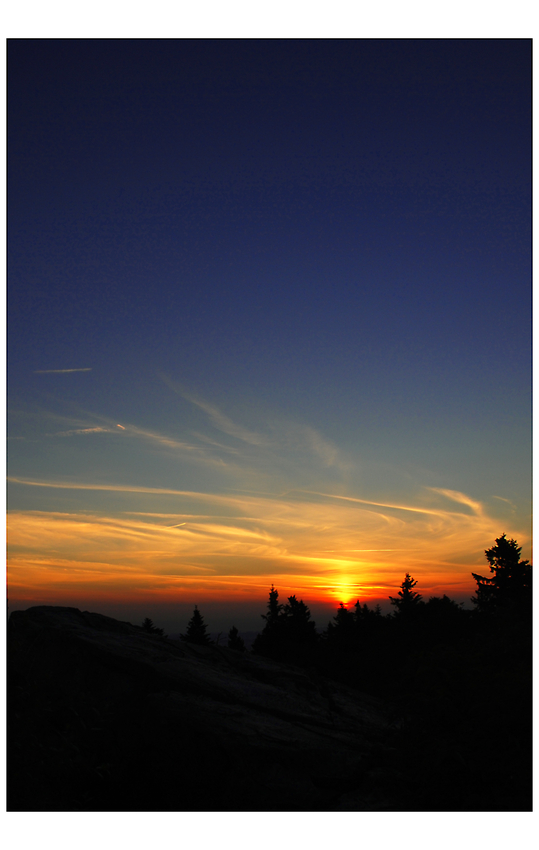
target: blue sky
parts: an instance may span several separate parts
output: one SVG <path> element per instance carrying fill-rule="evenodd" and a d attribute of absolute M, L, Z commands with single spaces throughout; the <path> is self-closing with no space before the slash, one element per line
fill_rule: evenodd
<path fill-rule="evenodd" d="M 211 625 L 259 628 L 270 583 L 303 597 L 320 619 L 339 601 L 387 599 L 410 569 L 423 593 L 469 600 L 485 551 L 503 531 L 518 539 L 527 558 L 531 547 L 531 43 L 526 40 L 10 40 L 8 52 L 8 501 L 10 605 L 70 604 L 136 620 L 142 613 L 178 632 L 197 603 Z"/>

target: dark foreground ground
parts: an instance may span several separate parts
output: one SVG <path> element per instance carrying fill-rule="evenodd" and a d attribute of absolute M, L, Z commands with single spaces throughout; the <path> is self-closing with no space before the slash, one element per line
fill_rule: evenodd
<path fill-rule="evenodd" d="M 8 629 L 7 811 L 526 811 L 531 809 L 531 681 L 512 665 L 492 668 L 488 646 L 477 642 L 463 666 L 457 654 L 408 656 L 406 676 L 392 678 L 407 684 L 370 694 L 329 676 L 323 666 L 298 667 L 219 647 L 201 647 L 157 637 L 127 623 L 71 608 L 39 607 L 11 614 Z"/>

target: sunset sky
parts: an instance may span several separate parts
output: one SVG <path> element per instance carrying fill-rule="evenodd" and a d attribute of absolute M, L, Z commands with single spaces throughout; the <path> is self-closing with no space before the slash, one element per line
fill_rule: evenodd
<path fill-rule="evenodd" d="M 308 604 L 319 627 L 325 627 L 340 602 L 387 603 L 409 571 L 424 597 L 445 594 L 468 605 L 476 587 L 470 572 L 489 572 L 484 553 L 504 531 L 531 557 L 531 42 L 527 40 L 14 40 L 8 42 L 8 610 L 42 604 L 69 605 L 139 623 L 147 615 L 171 634 L 183 631 L 197 603 L 210 630 L 260 629 L 272 582 L 283 600 L 293 592 Z"/>

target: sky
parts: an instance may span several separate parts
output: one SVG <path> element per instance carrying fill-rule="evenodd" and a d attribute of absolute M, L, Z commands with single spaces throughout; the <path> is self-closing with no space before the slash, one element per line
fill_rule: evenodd
<path fill-rule="evenodd" d="M 484 553 L 503 532 L 518 540 L 524 557 L 531 557 L 531 41 L 524 39 L 222 39 L 10 39 L 7 50 L 8 162 L 7 434 L 9 611 L 42 604 L 69 605 L 138 623 L 147 616 L 170 633 L 184 631 L 196 603 L 211 631 L 260 630 L 272 582 L 283 600 L 293 593 L 304 600 L 322 629 L 342 602 L 388 605 L 408 571 L 425 599 L 444 594 L 468 606 L 476 586 L 470 572 L 489 572 Z"/>

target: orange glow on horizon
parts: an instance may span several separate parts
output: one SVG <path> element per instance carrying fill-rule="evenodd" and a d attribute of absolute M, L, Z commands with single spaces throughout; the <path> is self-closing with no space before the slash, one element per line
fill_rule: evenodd
<path fill-rule="evenodd" d="M 322 581 L 318 578 L 299 574 L 235 575 L 219 576 L 158 574 L 130 568 L 118 569 L 116 565 L 91 562 L 55 561 L 44 559 L 30 561 L 13 558 L 8 571 L 9 600 L 14 604 L 21 598 L 34 600 L 32 604 L 75 604 L 69 600 L 78 599 L 77 606 L 84 605 L 84 598 L 102 599 L 113 602 L 144 601 L 160 604 L 191 600 L 218 602 L 224 604 L 246 604 L 265 607 L 271 585 L 275 586 L 279 593 L 279 600 L 283 603 L 293 594 L 308 605 L 320 604 L 337 608 L 341 602 L 347 607 L 353 606 L 357 601 L 371 605 L 395 595 L 404 575 L 395 573 L 394 583 L 384 584 L 360 584 L 349 581 L 332 583 Z M 471 577 L 457 583 L 451 575 L 444 584 L 443 576 L 438 575 L 436 585 L 422 583 L 418 588 L 425 599 L 432 595 L 452 594 L 471 596 L 476 587 Z"/>
<path fill-rule="evenodd" d="M 272 582 L 278 590 L 281 603 L 294 594 L 308 605 L 375 604 L 396 594 L 407 571 L 418 581 L 417 589 L 425 599 L 445 594 L 468 601 L 476 589 L 471 573 L 485 571 L 484 551 L 500 533 L 500 524 L 474 503 L 475 513 L 470 512 L 468 499 L 449 490 L 429 497 L 440 501 L 435 510 L 413 509 L 388 519 L 389 506 L 382 513 L 377 505 L 369 510 L 351 500 L 328 500 L 324 503 L 283 496 L 193 494 L 192 502 L 182 502 L 188 495 L 175 495 L 176 512 L 124 511 L 106 515 L 97 511 L 11 511 L 8 516 L 8 580 L 10 605 L 32 598 L 34 604 L 66 604 L 84 606 L 86 598 L 132 602 L 149 599 L 159 605 L 182 601 L 250 605 L 264 611 Z M 524 544 L 526 538 L 506 525 L 505 530 Z"/>

